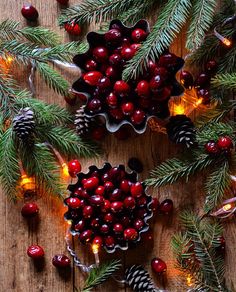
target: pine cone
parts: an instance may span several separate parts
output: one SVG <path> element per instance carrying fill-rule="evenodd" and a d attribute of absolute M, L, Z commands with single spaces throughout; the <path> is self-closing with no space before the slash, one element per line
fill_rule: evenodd
<path fill-rule="evenodd" d="M 13 129 L 18 137 L 23 140 L 28 139 L 34 129 L 35 125 L 34 117 L 34 113 L 31 108 L 27 107 L 26 108 L 22 108 L 16 116 L 14 117 L 13 122 Z"/>
<path fill-rule="evenodd" d="M 195 128 L 193 123 L 190 118 L 189 118 L 185 115 L 177 115 L 171 117 L 166 127 L 167 133 L 171 141 L 177 144 L 183 144 L 189 147 L 193 145 L 195 141 L 196 137 Z"/>
<path fill-rule="evenodd" d="M 92 123 L 93 119 L 87 117 L 84 112 L 85 106 L 83 105 L 76 111 L 74 123 L 75 124 L 77 133 L 81 136 L 86 134 L 89 130 L 91 125 L 91 121 Z"/>
<path fill-rule="evenodd" d="M 126 269 L 125 274 L 125 281 L 130 287 L 133 291 L 138 292 L 155 292 L 159 291 L 154 285 L 152 280 L 149 275 L 147 271 L 143 269 L 143 267 L 139 265 L 134 265 L 129 268 Z"/>

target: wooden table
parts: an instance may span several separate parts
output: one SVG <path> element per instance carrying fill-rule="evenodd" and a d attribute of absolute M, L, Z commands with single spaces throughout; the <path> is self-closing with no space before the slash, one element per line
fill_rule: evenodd
<path fill-rule="evenodd" d="M 0 201 L 0 218 L 2 223 L 0 227 L 0 291 L 7 292 L 13 291 L 22 292 L 37 292 L 42 291 L 55 292 L 73 291 L 75 287 L 79 288 L 83 282 L 83 276 L 76 267 L 71 268 L 70 273 L 60 274 L 51 263 L 52 257 L 58 253 L 67 253 L 64 240 L 65 232 L 67 226 L 63 218 L 64 208 L 62 203 L 50 198 L 44 197 L 38 198 L 37 202 L 40 208 L 40 217 L 37 222 L 27 223 L 22 217 L 20 213 L 22 201 L 15 205 L 9 202 L 7 198 L 1 192 Z M 152 275 L 157 284 L 173 292 L 179 292 L 186 291 L 185 279 L 180 280 L 179 272 L 174 267 L 174 260 L 170 246 L 170 238 L 179 229 L 178 214 L 184 208 L 190 206 L 197 211 L 202 207 L 204 200 L 204 195 L 202 189 L 202 184 L 205 176 L 197 176 L 187 184 L 183 182 L 157 190 L 153 190 L 153 195 L 161 200 L 169 197 L 174 201 L 175 209 L 173 216 L 167 219 L 160 217 L 155 218 L 152 228 L 154 233 L 154 241 L 142 243 L 136 248 L 126 252 L 109 255 L 101 254 L 101 259 L 121 258 L 123 262 L 123 269 L 132 264 L 143 264 L 151 273 L 150 262 L 153 257 L 157 256 L 165 260 L 168 266 L 167 277 L 159 280 L 155 275 Z M 125 165 L 131 156 L 139 157 L 144 164 L 144 171 L 141 176 L 142 180 L 147 178 L 151 169 L 156 165 L 168 157 L 172 157 L 176 152 L 176 147 L 170 143 L 164 134 L 157 134 L 148 130 L 144 135 L 134 136 L 126 141 L 118 141 L 113 137 L 108 135 L 102 145 L 105 154 L 96 161 L 97 166 L 102 166 L 104 162 L 108 161 L 114 165 L 120 163 Z M 32 4 L 37 7 L 40 15 L 39 19 L 40 25 L 51 28 L 61 34 L 64 39 L 68 41 L 68 35 L 57 26 L 57 19 L 60 9 L 55 0 L 31 0 Z M 235 218 L 225 224 L 225 235 L 227 243 L 226 254 L 226 270 L 227 282 L 236 288 L 236 268 L 235 249 L 236 243 Z M 25 22 L 20 12 L 22 6 L 25 1 L 21 0 L 0 0 L 0 21 L 8 18 L 21 21 L 25 26 Z M 44 247 L 46 253 L 44 266 L 36 267 L 26 254 L 27 247 L 35 242 Z M 56 95 L 46 87 L 44 83 L 37 79 L 36 81 L 38 97 L 50 103 L 58 103 L 65 106 L 64 98 Z M 128 291 L 129 289 L 118 285 L 114 281 L 110 281 L 97 290 L 106 292 L 121 291 Z M 172 51 L 179 55 L 185 55 L 183 41 L 185 33 L 181 33 L 173 45 Z M 79 247 L 78 252 L 80 257 L 84 262 L 92 263 L 93 257 L 89 248 Z M 28 69 L 22 68 L 16 76 L 23 87 L 27 86 Z M 82 160 L 82 164 L 85 171 L 89 165 L 95 161 Z M 71 5 L 79 0 L 70 0 Z"/>

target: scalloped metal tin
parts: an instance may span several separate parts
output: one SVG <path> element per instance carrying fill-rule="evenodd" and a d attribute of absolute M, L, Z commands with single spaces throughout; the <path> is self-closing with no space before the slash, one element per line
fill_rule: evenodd
<path fill-rule="evenodd" d="M 97 116 L 102 117 L 106 126 L 107 130 L 112 133 L 118 131 L 121 127 L 125 125 L 129 125 L 136 133 L 141 134 L 145 132 L 148 124 L 148 120 L 153 117 L 157 118 L 160 124 L 164 124 L 168 121 L 169 117 L 169 111 L 165 112 L 163 117 L 159 117 L 156 115 L 150 113 L 146 113 L 147 115 L 145 122 L 140 125 L 133 125 L 130 121 L 125 119 L 119 122 L 115 122 L 110 119 L 108 112 L 101 111 L 95 114 L 91 114 L 85 107 L 85 114 L 89 117 L 93 117 Z M 89 45 L 89 49 L 85 53 L 76 55 L 73 59 L 73 62 L 84 71 L 85 62 L 89 56 L 92 48 L 99 45 L 104 45 L 105 41 L 104 34 L 100 34 L 96 32 L 89 32 L 87 35 L 87 40 Z M 73 91 L 82 96 L 87 100 L 86 106 L 89 100 L 93 93 L 93 89 L 85 83 L 81 76 L 78 80 L 73 83 L 72 87 Z M 151 32 L 150 31 L 149 23 L 145 20 L 141 20 L 137 22 L 134 26 L 130 27 L 125 26 L 120 20 L 113 20 L 110 24 L 110 28 L 114 25 L 118 25 L 124 33 L 129 35 L 134 28 L 140 28 L 147 32 Z M 183 93 L 184 89 L 176 79 L 174 75 L 171 82 L 173 87 L 172 91 L 171 96 L 179 96 Z M 182 68 L 184 64 L 184 60 L 181 58 L 179 58 L 180 62 L 179 66 L 174 70 L 175 74 Z"/>
<path fill-rule="evenodd" d="M 144 193 L 147 199 L 147 213 L 143 219 L 143 220 L 145 224 L 143 228 L 139 231 L 139 235 L 137 239 L 133 242 L 128 244 L 127 240 L 124 245 L 116 244 L 113 249 L 112 247 L 111 249 L 104 246 L 104 248 L 108 253 L 112 253 L 119 249 L 123 251 L 136 244 L 141 241 L 141 234 L 147 232 L 149 228 L 148 220 L 152 218 L 153 214 L 151 207 L 152 201 L 152 196 L 147 194 L 145 186 L 143 182 L 142 184 L 144 188 Z M 68 187 L 69 193 L 70 191 L 70 196 L 65 199 L 64 202 L 67 207 L 66 201 L 74 192 L 78 187 L 83 178 L 85 178 L 95 171 L 98 171 L 105 172 L 112 168 L 111 164 L 109 163 L 105 163 L 103 167 L 99 169 L 97 166 L 93 165 L 89 167 L 89 171 L 86 173 L 81 173 L 77 174 L 78 180 L 75 184 L 70 184 Z M 73 236 L 79 235 L 81 233 L 80 232 L 73 229 L 73 220 L 70 215 L 70 212 L 67 211 L 64 215 L 65 220 L 68 221 L 72 222 L 71 228 L 70 231 Z M 136 172 L 128 172 L 126 171 L 127 178 L 134 182 L 135 182 L 139 181 L 137 180 L 138 176 Z M 125 166 L 123 165 L 118 165 L 119 168 L 125 171 Z"/>

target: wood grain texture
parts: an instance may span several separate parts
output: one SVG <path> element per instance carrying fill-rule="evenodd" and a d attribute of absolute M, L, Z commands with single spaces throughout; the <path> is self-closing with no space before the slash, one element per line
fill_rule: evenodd
<path fill-rule="evenodd" d="M 65 210 L 61 202 L 48 198 L 42 197 L 37 199 L 40 209 L 40 215 L 39 220 L 30 223 L 24 220 L 20 214 L 21 202 L 16 205 L 11 204 L 4 195 L 0 192 L 0 217 L 1 221 L 0 230 L 0 284 L 0 291 L 7 292 L 13 291 L 22 292 L 56 292 L 74 291 L 74 287 L 80 287 L 83 281 L 83 276 L 74 266 L 69 273 L 58 273 L 51 263 L 52 256 L 57 253 L 66 253 L 64 238 L 66 227 L 63 216 Z M 181 182 L 173 186 L 169 186 L 152 192 L 159 200 L 170 198 L 174 201 L 175 209 L 173 216 L 169 218 L 156 217 L 151 227 L 154 233 L 154 241 L 141 244 L 135 249 L 125 252 L 111 255 L 101 254 L 101 259 L 121 258 L 125 267 L 133 263 L 143 264 L 151 273 L 150 262 L 153 257 L 157 256 L 165 260 L 168 266 L 166 278 L 158 279 L 154 274 L 153 277 L 158 285 L 173 292 L 180 292 L 188 290 L 184 282 L 180 280 L 180 275 L 174 267 L 174 261 L 170 246 L 170 237 L 179 229 L 178 214 L 184 208 L 190 206 L 197 211 L 202 207 L 204 200 L 204 195 L 202 189 L 202 184 L 205 176 L 199 176 L 190 181 L 187 185 Z M 132 156 L 139 157 L 144 164 L 144 171 L 141 176 L 141 180 L 147 178 L 150 170 L 156 165 L 167 158 L 175 155 L 177 149 L 167 139 L 166 135 L 154 133 L 148 130 L 144 135 L 138 136 L 134 135 L 127 141 L 118 141 L 111 136 L 107 136 L 102 144 L 105 154 L 94 162 L 101 167 L 106 160 L 114 164 L 127 164 L 128 159 Z M 57 27 L 57 17 L 60 11 L 60 7 L 55 0 L 32 0 L 31 3 L 37 7 L 40 16 L 39 23 L 60 33 L 65 40 L 69 40 L 68 35 Z M 227 276 L 227 282 L 236 287 L 236 267 L 235 250 L 236 242 L 235 219 L 226 224 L 225 235 L 227 242 L 226 260 L 227 264 L 226 272 Z M 27 24 L 22 17 L 20 11 L 24 0 L 0 0 L 0 21 L 10 18 L 21 21 L 23 25 Z M 40 267 L 35 266 L 26 255 L 27 246 L 36 242 L 43 246 L 46 252 L 45 263 Z M 58 103 L 65 106 L 63 98 L 50 91 L 41 80 L 37 78 L 36 83 L 38 97 L 50 103 Z M 121 286 L 113 281 L 109 282 L 96 291 L 112 292 L 117 291 L 129 291 L 129 289 Z M 182 44 L 185 36 L 183 31 L 172 45 L 172 50 L 179 55 L 186 55 Z M 80 257 L 84 262 L 91 263 L 92 259 L 91 252 L 87 249 L 80 246 L 78 252 Z M 19 68 L 17 77 L 23 87 L 27 86 L 28 70 Z M 82 160 L 84 170 L 95 161 Z M 78 2 L 69 0 L 71 4 Z"/>

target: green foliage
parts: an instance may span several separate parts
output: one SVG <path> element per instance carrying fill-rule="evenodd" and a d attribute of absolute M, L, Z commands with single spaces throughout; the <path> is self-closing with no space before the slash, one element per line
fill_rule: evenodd
<path fill-rule="evenodd" d="M 181 29 L 185 22 L 189 14 L 191 6 L 191 0 L 169 0 L 168 2 L 161 11 L 158 17 L 157 21 L 153 27 L 153 29 L 136 54 L 128 63 L 126 68 L 123 73 L 123 79 L 127 80 L 131 78 L 136 78 L 144 69 L 147 65 L 148 59 L 154 60 L 159 57 L 164 50 L 169 47 L 171 43 Z"/>
<path fill-rule="evenodd" d="M 224 56 L 224 57 L 220 59 L 219 64 L 219 73 L 233 73 L 235 72 L 236 64 L 236 50 L 234 47 L 228 51 Z"/>
<path fill-rule="evenodd" d="M 101 266 L 96 267 L 90 271 L 90 272 L 87 279 L 86 279 L 84 287 L 82 290 L 84 292 L 88 292 L 92 290 L 92 289 L 106 281 L 111 275 L 115 272 L 120 269 L 121 265 L 120 260 L 112 260 L 112 261 L 99 265 Z"/>
<path fill-rule="evenodd" d="M 194 0 L 193 3 L 193 13 L 191 18 L 191 22 L 188 30 L 187 37 L 186 48 L 187 48 L 191 51 L 195 50 L 200 46 L 204 39 L 206 33 L 210 27 L 211 26 L 217 2 L 216 0 Z"/>
<path fill-rule="evenodd" d="M 218 255 L 216 249 L 220 244 L 220 237 L 222 234 L 222 226 L 214 220 L 206 218 L 200 218 L 193 213 L 188 211 L 186 211 L 181 214 L 181 223 L 185 230 L 181 233 L 175 235 L 172 240 L 172 247 L 177 260 L 177 266 L 182 272 L 190 274 L 194 282 L 193 291 L 207 291 L 205 292 L 216 291 L 220 292 L 226 291 L 224 276 L 224 260 L 222 256 Z"/>
<path fill-rule="evenodd" d="M 226 74 L 218 74 L 211 79 L 211 85 L 216 89 L 220 89 L 218 88 L 225 90 L 236 90 L 236 73 L 231 73 L 233 74 L 228 73 L 224 73 Z"/>

